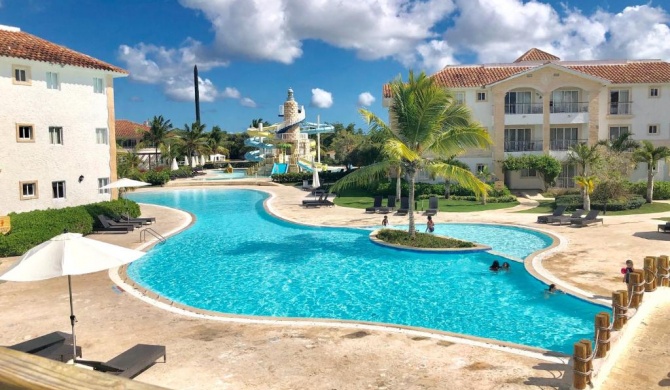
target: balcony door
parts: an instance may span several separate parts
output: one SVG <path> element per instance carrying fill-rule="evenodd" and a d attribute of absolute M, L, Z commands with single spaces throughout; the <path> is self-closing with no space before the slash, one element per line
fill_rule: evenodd
<path fill-rule="evenodd" d="M 556 186 L 562 188 L 575 188 L 575 183 L 574 178 L 576 175 L 576 169 L 575 165 L 567 164 L 562 164 L 562 169 L 556 181 Z"/>
<path fill-rule="evenodd" d="M 555 150 L 562 151 L 567 150 L 574 145 L 578 144 L 578 128 L 550 128 L 550 150 Z"/>
<path fill-rule="evenodd" d="M 531 92 L 508 92 L 505 97 L 505 114 L 531 114 Z"/>
<path fill-rule="evenodd" d="M 505 152 L 529 151 L 532 150 L 531 131 L 530 127 L 525 129 L 505 129 Z"/>
<path fill-rule="evenodd" d="M 577 90 L 558 90 L 552 92 L 552 95 L 550 104 L 552 113 L 575 113 L 579 111 L 578 107 L 579 93 Z"/>
<path fill-rule="evenodd" d="M 630 107 L 631 103 L 630 98 L 630 91 L 623 89 L 621 90 L 610 90 L 610 115 L 630 115 Z"/>

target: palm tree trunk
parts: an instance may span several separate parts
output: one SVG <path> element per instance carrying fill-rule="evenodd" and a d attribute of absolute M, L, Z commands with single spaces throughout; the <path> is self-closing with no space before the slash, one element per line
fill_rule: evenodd
<path fill-rule="evenodd" d="M 588 211 L 592 210 L 590 209 L 591 205 L 591 202 L 589 193 L 586 191 L 585 190 L 584 199 L 584 210 Z"/>
<path fill-rule="evenodd" d="M 416 174 L 414 170 L 406 172 L 410 182 L 409 185 L 409 226 L 408 231 L 411 237 L 414 238 L 416 237 L 416 233 L 414 213 L 415 184 L 415 176 Z"/>
<path fill-rule="evenodd" d="M 397 174 L 396 181 L 396 201 L 398 201 L 399 202 L 401 198 L 401 169 L 399 166 L 396 171 L 396 176 Z"/>
<path fill-rule="evenodd" d="M 158 164 L 158 147 L 156 143 L 155 148 L 155 161 L 157 167 Z"/>
<path fill-rule="evenodd" d="M 647 194 L 647 203 L 652 203 L 653 201 L 653 196 L 654 176 L 654 172 L 652 169 L 648 169 L 648 173 Z"/>

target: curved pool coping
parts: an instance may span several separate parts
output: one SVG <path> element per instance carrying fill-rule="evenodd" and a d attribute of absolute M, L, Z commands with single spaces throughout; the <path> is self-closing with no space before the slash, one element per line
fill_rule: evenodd
<path fill-rule="evenodd" d="M 171 301 L 148 289 L 139 285 L 126 274 L 128 264 L 124 266 L 110 269 L 108 273 L 111 280 L 126 292 L 143 301 L 156 307 L 179 315 L 222 322 L 274 325 L 314 326 L 372 330 L 416 336 L 492 349 L 555 363 L 567 364 L 571 356 L 558 352 L 504 341 L 433 329 L 392 324 L 350 320 L 310 318 L 249 316 L 218 312 L 196 308 Z M 532 253 L 523 261 L 525 268 L 532 276 L 545 283 L 553 282 L 565 292 L 596 304 L 604 305 L 604 300 L 596 299 L 594 295 L 563 282 L 541 266 L 542 260 L 548 256 L 565 249 L 568 241 L 560 235 L 540 229 L 536 229 L 521 225 L 490 223 L 482 222 L 481 224 L 508 226 L 537 231 L 550 236 L 553 240 L 552 245 Z M 243 188 L 247 190 L 261 192 L 269 196 L 263 201 L 264 209 L 274 217 L 289 222 L 308 226 L 323 227 L 323 225 L 305 223 L 282 217 L 268 204 L 276 195 L 272 192 L 254 188 Z M 188 222 L 182 224 L 163 235 L 167 239 L 187 229 L 195 223 L 196 217 L 192 213 L 176 208 L 151 204 L 153 206 L 177 211 L 188 215 Z M 157 244 L 159 240 L 152 240 L 140 246 L 137 250 L 147 250 Z M 333 225 L 332 227 L 353 227 L 347 226 Z M 510 260 L 520 262 L 519 258 Z"/>
<path fill-rule="evenodd" d="M 375 229 L 368 235 L 371 242 L 377 245 L 398 250 L 414 252 L 442 253 L 459 254 L 463 253 L 482 252 L 491 250 L 492 248 L 475 242 L 471 242 L 476 246 L 469 248 L 421 248 L 389 243 L 377 238 L 379 231 L 383 229 Z M 452 239 L 451 237 L 440 235 L 436 235 L 434 236 Z M 464 241 L 463 239 L 458 241 Z"/>

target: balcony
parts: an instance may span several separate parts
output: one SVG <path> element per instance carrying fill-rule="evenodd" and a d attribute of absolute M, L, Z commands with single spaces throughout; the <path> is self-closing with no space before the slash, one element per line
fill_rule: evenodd
<path fill-rule="evenodd" d="M 505 125 L 535 125 L 543 123 L 543 108 L 542 103 L 516 103 L 512 104 L 505 104 Z"/>
<path fill-rule="evenodd" d="M 588 102 L 551 102 L 550 107 L 550 113 L 584 113 L 588 112 Z"/>
<path fill-rule="evenodd" d="M 609 115 L 632 115 L 632 102 L 610 102 L 609 105 Z"/>
<path fill-rule="evenodd" d="M 582 143 L 586 143 L 589 141 L 586 139 L 562 139 L 560 140 L 551 140 L 550 142 L 549 149 L 552 151 L 565 151 L 570 150 L 570 148 L 578 144 Z"/>
<path fill-rule="evenodd" d="M 504 152 L 526 152 L 543 151 L 543 144 L 541 139 L 536 141 L 504 141 Z"/>

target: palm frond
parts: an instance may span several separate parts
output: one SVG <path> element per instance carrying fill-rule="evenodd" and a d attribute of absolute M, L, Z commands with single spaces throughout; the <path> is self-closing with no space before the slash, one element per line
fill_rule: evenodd
<path fill-rule="evenodd" d="M 340 179 L 330 188 L 330 192 L 338 192 L 338 191 L 354 187 L 363 186 L 375 181 L 381 180 L 387 178 L 390 167 L 391 169 L 391 164 L 387 161 L 383 161 L 378 163 L 372 164 L 358 169 Z"/>

